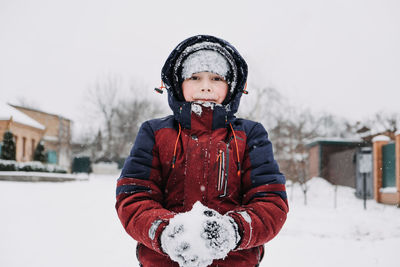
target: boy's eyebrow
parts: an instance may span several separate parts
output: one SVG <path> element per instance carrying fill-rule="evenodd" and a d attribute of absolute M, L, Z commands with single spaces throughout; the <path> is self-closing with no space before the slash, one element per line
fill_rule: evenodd
<path fill-rule="evenodd" d="M 217 77 L 223 79 L 221 80 L 225 80 L 226 79 L 222 76 L 217 74 L 215 74 L 211 77 L 216 78 Z"/>

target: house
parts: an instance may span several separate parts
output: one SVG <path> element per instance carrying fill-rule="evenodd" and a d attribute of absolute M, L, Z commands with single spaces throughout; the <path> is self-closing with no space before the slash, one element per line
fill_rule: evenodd
<path fill-rule="evenodd" d="M 2 140 L 5 132 L 8 130 L 12 132 L 14 136 L 16 144 L 16 160 L 21 162 L 32 161 L 35 149 L 38 143 L 43 137 L 45 133 L 45 126 L 42 124 L 31 118 L 22 112 L 4 103 L 0 103 L 0 143 Z M 1 150 L 1 143 L 0 145 L 0 152 Z"/>
<path fill-rule="evenodd" d="M 331 183 L 337 185 L 341 185 L 356 188 L 357 186 L 356 178 L 357 174 L 357 154 L 361 148 L 370 145 L 361 139 L 331 138 L 318 138 L 313 140 L 306 145 L 309 153 L 309 177 L 323 177 Z"/>
<path fill-rule="evenodd" d="M 71 165 L 71 158 L 72 154 L 71 149 L 71 133 L 72 121 L 66 118 L 59 115 L 55 114 L 48 113 L 43 111 L 31 108 L 15 105 L 9 105 L 20 112 L 21 112 L 45 127 L 45 131 L 42 138 L 47 155 L 47 159 L 48 163 L 58 164 L 69 169 Z"/>
<path fill-rule="evenodd" d="M 319 138 L 312 141 L 307 144 L 309 155 L 309 176 L 314 177 L 318 176 L 324 178 L 333 184 L 338 185 L 350 186 L 356 189 L 356 196 L 361 198 L 365 196 L 368 198 L 374 198 L 379 203 L 400 205 L 400 131 L 393 133 L 385 133 L 388 135 L 369 135 L 359 140 L 355 139 Z"/>

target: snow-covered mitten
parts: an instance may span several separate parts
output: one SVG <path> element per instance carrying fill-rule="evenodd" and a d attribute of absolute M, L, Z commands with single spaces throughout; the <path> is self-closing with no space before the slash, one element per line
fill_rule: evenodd
<path fill-rule="evenodd" d="M 203 223 L 203 232 L 201 236 L 206 242 L 206 246 L 210 248 L 210 251 L 214 259 L 218 259 L 225 258 L 230 251 L 236 247 L 241 238 L 239 234 L 238 227 L 234 219 L 226 215 L 222 215 L 216 211 L 211 209 L 207 208 L 203 213 L 206 218 Z"/>
<path fill-rule="evenodd" d="M 160 238 L 162 250 L 169 255 L 172 260 L 178 262 L 181 267 L 205 267 L 211 264 L 214 259 L 220 259 L 226 257 L 230 250 L 235 248 L 240 239 L 237 225 L 231 217 L 219 214 L 217 211 L 207 208 L 199 202 L 195 202 L 191 211 L 177 214 L 169 221 L 169 224 L 163 231 Z"/>
<path fill-rule="evenodd" d="M 170 219 L 169 225 L 165 228 L 161 234 L 160 240 L 162 249 L 172 260 L 177 262 L 182 267 L 205 267 L 211 264 L 214 258 L 210 257 L 207 248 L 202 241 L 203 240 L 201 236 L 202 228 L 198 220 L 201 216 L 202 211 L 194 208 L 191 211 L 175 215 L 174 218 Z"/>

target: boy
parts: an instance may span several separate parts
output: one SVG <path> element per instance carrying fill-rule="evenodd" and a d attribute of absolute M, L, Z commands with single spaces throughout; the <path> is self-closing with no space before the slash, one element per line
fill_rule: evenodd
<path fill-rule="evenodd" d="M 130 155 L 127 159 L 117 184 L 117 199 L 116 208 L 120 219 L 128 234 L 138 241 L 137 256 L 142 267 L 155 266 L 209 266 L 258 266 L 264 254 L 263 245 L 277 235 L 285 221 L 288 207 L 285 189 L 285 179 L 273 157 L 272 145 L 263 126 L 259 123 L 235 117 L 242 94 L 246 93 L 247 64 L 234 47 L 225 41 L 209 35 L 198 35 L 184 40 L 171 53 L 162 70 L 162 80 L 168 92 L 168 102 L 174 114 L 165 118 L 147 121 L 141 126 Z"/>

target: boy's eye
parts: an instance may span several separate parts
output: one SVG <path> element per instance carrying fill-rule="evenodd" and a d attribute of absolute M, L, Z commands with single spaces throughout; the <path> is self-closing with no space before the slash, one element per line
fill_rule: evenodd
<path fill-rule="evenodd" d="M 222 81 L 225 80 L 221 77 L 219 76 L 217 76 L 212 79 L 215 81 Z"/>
<path fill-rule="evenodd" d="M 196 76 L 192 76 L 188 79 L 193 80 L 197 80 L 200 78 Z"/>

